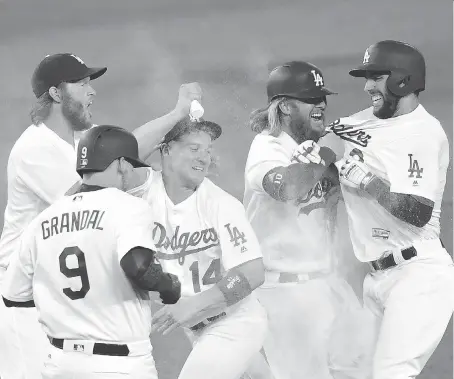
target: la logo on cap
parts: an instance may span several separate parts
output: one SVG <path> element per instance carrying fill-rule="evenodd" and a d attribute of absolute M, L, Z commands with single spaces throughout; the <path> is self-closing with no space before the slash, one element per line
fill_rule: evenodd
<path fill-rule="evenodd" d="M 366 50 L 364 56 L 363 60 L 363 64 L 365 64 L 369 63 L 370 58 L 370 54 L 369 54 L 368 50 Z"/>

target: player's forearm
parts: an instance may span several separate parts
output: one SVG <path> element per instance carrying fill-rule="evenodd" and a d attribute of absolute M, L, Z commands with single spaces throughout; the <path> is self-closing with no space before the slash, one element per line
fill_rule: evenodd
<path fill-rule="evenodd" d="M 228 271 L 224 277 L 214 286 L 208 290 L 198 294 L 201 306 L 201 312 L 220 313 L 227 307 L 235 304 L 250 295 L 253 290 L 263 284 L 264 280 L 264 267 L 262 258 L 258 258 L 247 262 Z"/>
<path fill-rule="evenodd" d="M 329 166 L 335 161 L 336 157 L 334 153 L 328 148 L 322 147 L 319 154 L 327 165 L 310 163 L 306 164 L 296 163 L 292 164 L 287 167 L 279 167 L 269 172 L 265 177 L 263 181 L 263 186 L 266 192 L 271 195 L 274 199 L 281 201 L 287 201 L 296 199 L 305 196 L 324 175 L 329 170 Z"/>
<path fill-rule="evenodd" d="M 133 133 L 138 141 L 140 158 L 145 160 L 152 154 L 156 145 L 160 142 L 167 132 L 171 130 L 176 123 L 186 116 L 179 109 L 175 109 L 163 116 L 154 120 L 150 121 L 134 130 Z"/>
<path fill-rule="evenodd" d="M 377 177 L 376 177 L 365 187 L 365 191 L 378 200 L 378 203 L 394 216 L 403 221 L 417 227 L 422 227 L 428 223 L 431 217 L 433 208 L 429 200 L 425 200 L 424 203 L 417 199 L 415 196 L 407 194 L 394 193 L 390 191 L 390 186 Z"/>

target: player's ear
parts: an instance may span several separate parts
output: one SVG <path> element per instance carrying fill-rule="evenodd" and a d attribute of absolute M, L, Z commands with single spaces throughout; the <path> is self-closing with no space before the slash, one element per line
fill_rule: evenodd
<path fill-rule="evenodd" d="M 163 145 L 162 143 L 160 147 L 161 155 L 164 156 L 169 155 L 170 153 L 170 148 L 168 144 L 167 143 L 163 143 Z"/>
<path fill-rule="evenodd" d="M 286 99 L 282 99 L 279 103 L 278 105 L 279 109 L 283 114 L 288 115 L 291 113 L 291 107 L 288 100 Z"/>
<path fill-rule="evenodd" d="M 126 174 L 129 170 L 131 165 L 126 159 L 122 157 L 118 159 L 117 160 L 118 163 L 117 168 L 118 172 L 122 174 Z"/>
<path fill-rule="evenodd" d="M 51 98 L 57 103 L 61 103 L 62 99 L 61 89 L 54 86 L 50 87 L 49 91 L 48 91 Z"/>

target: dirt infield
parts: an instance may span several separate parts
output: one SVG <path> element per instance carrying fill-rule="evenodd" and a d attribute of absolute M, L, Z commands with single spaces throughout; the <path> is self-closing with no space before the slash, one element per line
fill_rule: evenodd
<path fill-rule="evenodd" d="M 1 121 L 0 177 L 4 178 L 0 190 L 0 210 L 6 205 L 6 161 L 13 143 L 29 124 L 28 111 L 33 100 L 30 84 L 31 73 L 36 65 L 45 55 L 57 52 L 72 52 L 80 56 L 90 65 L 108 65 L 107 74 L 94 83 L 98 96 L 93 107 L 95 122 L 115 124 L 131 129 L 170 110 L 176 101 L 179 83 L 186 81 L 199 81 L 203 87 L 206 118 L 215 120 L 223 126 L 224 132 L 216 145 L 220 160 L 220 169 L 215 181 L 228 191 L 241 199 L 243 188 L 243 169 L 252 134 L 245 125 L 251 110 L 265 104 L 264 82 L 270 66 L 289 59 L 307 60 L 322 68 L 328 86 L 340 93 L 330 99 L 329 119 L 333 119 L 368 106 L 368 96 L 363 93 L 363 81 L 347 76 L 348 69 L 362 61 L 364 50 L 373 42 L 383 39 L 400 39 L 418 46 L 426 56 L 428 69 L 426 90 L 421 96 L 422 104 L 442 122 L 452 145 L 452 67 L 452 4 L 443 0 L 384 0 L 379 3 L 363 0 L 320 1 L 315 5 L 305 6 L 302 0 L 228 0 L 152 0 L 81 0 L 74 2 L 55 0 L 0 0 L 0 113 Z M 162 378 L 170 379 L 175 377 L 189 349 L 188 343 L 179 332 L 167 338 L 155 337 L 155 355 Z M 453 377 L 452 325 L 420 378 L 448 379 Z M 451 164 L 443 207 L 442 238 L 452 254 L 452 168 Z"/>

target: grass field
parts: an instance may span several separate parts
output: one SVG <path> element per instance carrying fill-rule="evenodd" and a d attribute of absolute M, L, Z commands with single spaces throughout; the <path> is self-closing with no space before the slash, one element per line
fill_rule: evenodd
<path fill-rule="evenodd" d="M 293 0 L 128 0 L 65 0 L 0 0 L 0 115 L 1 123 L 0 176 L 3 180 L 0 189 L 0 210 L 6 205 L 6 161 L 13 143 L 29 124 L 28 111 L 33 101 L 30 79 L 34 67 L 45 55 L 57 52 L 72 52 L 80 56 L 90 65 L 108 65 L 108 73 L 94 83 L 98 96 L 93 107 L 95 122 L 117 124 L 131 129 L 170 110 L 175 105 L 179 84 L 186 81 L 199 81 L 204 89 L 204 104 L 207 118 L 215 120 L 223 126 L 224 132 L 217 144 L 221 164 L 216 182 L 240 199 L 243 189 L 243 169 L 252 134 L 245 125 L 251 110 L 264 104 L 266 100 L 264 87 L 269 67 L 289 59 L 309 60 L 323 69 L 327 85 L 341 94 L 330 99 L 328 116 L 333 119 L 368 106 L 368 96 L 363 93 L 363 82 L 347 76 L 348 69 L 362 61 L 364 50 L 373 42 L 383 39 L 398 39 L 410 42 L 420 48 L 427 58 L 427 90 L 420 96 L 425 107 L 441 121 L 452 144 L 452 72 L 453 64 L 452 3 L 442 0 L 384 0 L 377 2 L 366 0 L 349 0 L 308 2 Z M 164 379 L 174 378 L 190 348 L 179 332 L 168 338 L 155 337 L 155 352 L 158 368 Z M 452 325 L 420 378 L 452 379 L 453 363 Z M 450 168 L 443 207 L 442 238 L 452 254 L 452 166 Z"/>

